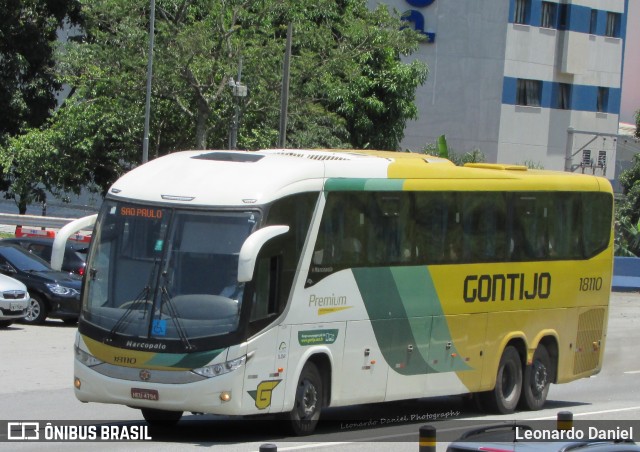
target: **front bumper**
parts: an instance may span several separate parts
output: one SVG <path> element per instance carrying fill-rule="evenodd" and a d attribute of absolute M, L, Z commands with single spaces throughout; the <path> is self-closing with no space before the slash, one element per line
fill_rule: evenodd
<path fill-rule="evenodd" d="M 237 415 L 246 414 L 241 411 L 243 381 L 242 374 L 244 367 L 223 375 L 198 381 L 180 384 L 152 383 L 119 379 L 106 376 L 81 363 L 76 359 L 74 363 L 74 375 L 81 387 L 75 386 L 75 394 L 77 399 L 83 402 L 93 402 L 119 404 L 137 408 L 149 408 L 173 411 L 183 411 L 224 415 Z M 148 400 L 133 397 L 139 394 L 141 391 L 157 391 L 157 400 Z M 231 395 L 230 400 L 224 402 L 220 399 L 223 392 Z M 139 369 L 139 373 L 149 372 L 153 375 L 154 370 Z"/>
<path fill-rule="evenodd" d="M 48 317 L 61 318 L 59 319 L 75 318 L 79 318 L 81 302 L 79 297 L 67 297 L 53 296 L 49 295 L 49 308 Z"/>
<path fill-rule="evenodd" d="M 11 300 L 6 300 L 2 299 L 0 302 L 0 320 L 11 319 L 19 319 L 25 317 L 27 312 L 27 308 L 29 304 L 29 299 Z"/>

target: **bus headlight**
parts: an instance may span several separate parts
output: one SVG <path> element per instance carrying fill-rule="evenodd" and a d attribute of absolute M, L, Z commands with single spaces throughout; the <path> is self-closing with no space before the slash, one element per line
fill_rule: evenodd
<path fill-rule="evenodd" d="M 203 367 L 191 370 L 197 374 L 209 378 L 228 373 L 233 371 L 245 364 L 246 360 L 246 355 L 239 358 L 232 360 Z"/>
<path fill-rule="evenodd" d="M 79 347 L 75 346 L 75 356 L 77 360 L 83 364 L 88 367 L 93 367 L 97 365 L 104 363 L 99 360 L 92 355 L 80 349 Z"/>

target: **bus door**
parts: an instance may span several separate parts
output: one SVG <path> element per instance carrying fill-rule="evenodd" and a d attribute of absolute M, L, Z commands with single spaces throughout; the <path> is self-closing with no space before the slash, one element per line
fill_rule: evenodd
<path fill-rule="evenodd" d="M 281 261 L 280 257 L 267 254 L 266 257 L 259 258 L 256 265 L 254 290 L 244 299 L 250 298 L 252 304 L 249 324 L 251 330 L 262 331 L 248 341 L 243 404 L 254 404 L 256 409 L 260 413 L 276 412 L 281 410 L 284 399 L 285 385 L 283 381 L 287 365 L 290 334 L 290 327 L 283 325 L 269 325 L 276 320 L 280 311 L 280 297 Z"/>

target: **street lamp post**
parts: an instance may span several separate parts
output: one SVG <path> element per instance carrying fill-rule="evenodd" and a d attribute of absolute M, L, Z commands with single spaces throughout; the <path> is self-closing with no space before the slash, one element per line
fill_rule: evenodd
<path fill-rule="evenodd" d="M 149 49 L 147 73 L 146 96 L 144 126 L 143 151 L 142 160 L 143 165 L 148 161 L 149 133 L 150 113 L 151 89 L 153 61 L 154 37 L 155 9 L 155 0 L 150 0 Z"/>
<path fill-rule="evenodd" d="M 247 86 L 241 83 L 242 67 L 242 59 L 239 60 L 238 79 L 236 82 L 232 77 L 229 82 L 229 85 L 232 90 L 232 94 L 234 101 L 234 116 L 232 121 L 229 139 L 229 149 L 232 150 L 236 149 L 237 145 L 237 136 L 239 125 L 239 103 L 240 99 L 246 97 L 248 93 Z"/>

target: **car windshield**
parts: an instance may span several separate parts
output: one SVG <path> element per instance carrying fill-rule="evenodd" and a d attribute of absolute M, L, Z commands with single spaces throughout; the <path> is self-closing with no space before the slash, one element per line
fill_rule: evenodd
<path fill-rule="evenodd" d="M 108 201 L 104 206 L 97 224 L 87 267 L 88 276 L 84 293 L 83 313 L 85 320 L 115 335 L 158 340 L 180 340 L 186 347 L 191 339 L 222 335 L 235 331 L 238 327 L 243 288 L 237 281 L 238 254 L 244 241 L 254 229 L 258 221 L 259 212 L 217 211 L 190 211 L 125 204 Z"/>
<path fill-rule="evenodd" d="M 2 255 L 11 265 L 21 271 L 29 272 L 30 271 L 51 271 L 50 266 L 43 260 L 17 247 L 9 246 L 2 248 Z"/>

